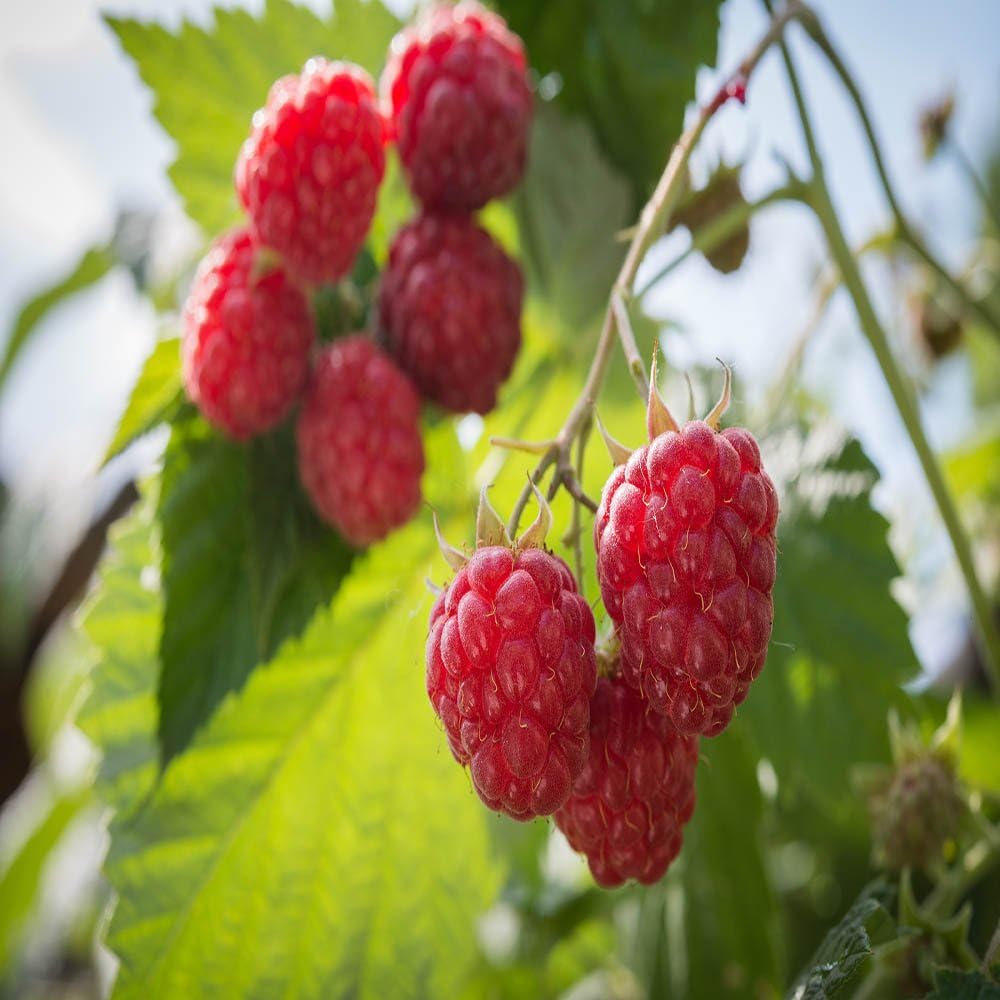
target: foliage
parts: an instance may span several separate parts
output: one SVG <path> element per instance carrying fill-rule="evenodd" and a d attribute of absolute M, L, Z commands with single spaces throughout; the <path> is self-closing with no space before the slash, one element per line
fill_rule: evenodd
<path fill-rule="evenodd" d="M 809 404 L 759 434 L 782 499 L 774 634 L 768 664 L 729 731 L 702 746 L 696 809 L 679 862 L 660 885 L 602 894 L 576 876 L 552 872 L 553 837 L 544 822 L 522 827 L 485 813 L 450 753 L 423 694 L 422 650 L 431 598 L 424 582 L 445 578 L 428 514 L 368 552 L 354 552 L 316 519 L 298 487 L 290 425 L 244 446 L 223 440 L 183 400 L 176 337 L 158 342 L 141 372 L 107 457 L 159 426 L 170 426 L 162 463 L 135 511 L 118 526 L 79 627 L 93 650 L 88 696 L 76 721 L 101 754 L 95 790 L 109 810 L 110 846 L 105 871 L 115 898 L 103 939 L 120 962 L 114 996 L 558 996 L 585 986 L 598 995 L 777 997 L 793 978 L 793 998 L 845 996 L 871 967 L 877 946 L 899 937 L 891 886 L 867 881 L 864 802 L 849 786 L 857 765 L 888 760 L 886 713 L 919 711 L 901 687 L 915 669 L 905 614 L 891 594 L 899 569 L 888 542 L 888 522 L 871 506 L 878 473 L 859 445 Z M 547 441 L 578 398 L 637 199 L 649 191 L 682 124 L 698 66 L 714 62 L 719 4 L 500 1 L 499 7 L 524 36 L 535 69 L 561 77 L 555 98 L 539 100 L 526 181 L 509 202 L 486 209 L 482 220 L 523 263 L 528 288 L 522 357 L 476 444 L 462 449 L 452 419 L 427 414 L 425 496 L 455 543 L 472 539 L 472 494 L 490 482 L 494 506 L 509 511 L 532 461 L 489 444 L 490 434 Z M 357 61 L 376 74 L 398 21 L 376 0 L 339 0 L 327 16 L 285 0 L 266 0 L 261 13 L 218 9 L 206 27 L 185 22 L 176 30 L 119 17 L 107 21 L 151 92 L 155 115 L 177 147 L 170 175 L 190 217 L 210 236 L 238 219 L 231 168 L 250 121 L 274 80 L 317 54 Z M 348 284 L 317 290 L 314 304 L 323 340 L 368 322 L 375 280 L 393 232 L 413 208 L 391 161 L 369 244 Z M 996 789 L 995 706 L 975 703 L 969 709 L 962 775 L 978 787 Z M 620 357 L 614 358 L 600 401 L 601 417 L 616 436 L 635 444 L 645 433 L 642 410 Z M 59 804 L 0 880 L 0 890 L 37 883 L 40 853 L 72 817 Z M 476 932 L 478 919 L 498 902 L 513 913 L 517 931 L 509 956 L 493 957 Z M 812 889 L 843 876 L 842 897 L 861 895 L 824 939 Z M 596 496 L 611 468 L 597 434 L 586 446 L 581 485 Z M 951 475 L 975 494 L 994 441 L 954 461 Z M 26 331 L 55 300 L 98 274 L 86 259 L 74 276 L 33 307 Z M 648 358 L 659 331 L 634 309 L 639 352 Z M 811 867 L 794 886 L 780 860 L 797 851 Z M 582 589 L 596 596 L 592 546 L 583 544 Z M 569 526 L 572 505 L 564 490 L 552 502 L 558 528 Z M 550 542 L 569 561 L 574 547 L 557 529 Z M 970 987 L 941 973 L 938 990 Z M 789 926 L 805 912 L 806 930 Z"/>

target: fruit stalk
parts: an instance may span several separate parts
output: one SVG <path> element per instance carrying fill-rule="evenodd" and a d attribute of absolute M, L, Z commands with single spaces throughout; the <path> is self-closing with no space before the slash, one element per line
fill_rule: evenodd
<path fill-rule="evenodd" d="M 551 465 L 556 464 L 556 472 L 549 490 L 550 500 L 563 482 L 562 470 L 571 463 L 570 448 L 592 411 L 602 385 L 617 334 L 634 378 L 636 374 L 633 364 L 639 355 L 629 327 L 619 322 L 618 315 L 627 303 L 639 268 L 651 244 L 664 229 L 682 188 L 690 155 L 713 116 L 728 99 L 743 99 L 747 82 L 769 48 L 781 38 L 786 27 L 791 21 L 801 17 L 806 9 L 799 0 L 791 0 L 780 12 L 774 14 L 766 31 L 733 73 L 728 76 L 711 101 L 702 106 L 696 119 L 682 134 L 673 149 L 655 190 L 643 209 L 619 273 L 612 288 L 595 352 L 583 389 L 550 448 L 542 457 L 514 505 L 508 525 L 509 533 L 514 534 L 531 493 L 531 483 L 538 483 Z M 648 384 L 640 358 L 639 371 L 643 380 L 639 385 Z"/>
<path fill-rule="evenodd" d="M 861 327 L 876 356 L 898 411 L 913 445 L 947 531 L 969 592 L 974 615 L 982 641 L 987 678 L 994 693 L 1000 693 L 1000 637 L 993 622 L 989 600 L 978 578 L 969 543 L 941 469 L 923 430 L 918 407 L 910 385 L 895 359 L 886 334 L 878 318 L 857 264 L 841 227 L 826 180 L 820 155 L 798 76 L 788 48 L 782 43 L 782 53 L 814 174 L 809 202 L 822 227 L 833 259 L 840 270 L 843 283 L 853 301 Z"/>

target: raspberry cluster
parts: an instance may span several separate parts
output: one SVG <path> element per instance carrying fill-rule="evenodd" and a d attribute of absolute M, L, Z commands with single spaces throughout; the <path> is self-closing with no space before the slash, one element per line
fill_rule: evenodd
<path fill-rule="evenodd" d="M 475 221 L 472 212 L 515 188 L 524 171 L 532 104 L 523 46 L 501 18 L 472 0 L 433 6 L 394 39 L 380 87 L 409 188 L 422 205 L 417 217 L 396 233 L 383 277 L 379 305 L 379 323 L 384 344 L 427 397 L 449 411 L 486 413 L 496 406 L 498 390 L 510 373 L 519 347 L 523 283 L 519 266 Z"/>
<path fill-rule="evenodd" d="M 499 18 L 474 3 L 433 8 L 392 42 L 383 79 L 383 102 L 366 71 L 350 63 L 311 58 L 300 74 L 279 78 L 255 115 L 233 172 L 236 190 L 247 223 L 217 239 L 195 275 L 183 316 L 183 376 L 188 395 L 209 422 L 236 442 L 270 431 L 298 409 L 296 433 L 300 479 L 318 514 L 356 548 L 373 543 L 410 519 L 419 507 L 424 455 L 420 431 L 420 395 L 448 410 L 486 412 L 495 405 L 497 389 L 510 373 L 519 345 L 523 287 L 519 268 L 468 213 L 515 186 L 523 172 L 531 105 L 523 46 Z M 347 282 L 371 227 L 386 163 L 386 145 L 394 139 L 414 194 L 425 203 L 421 214 L 398 234 L 383 276 L 377 307 L 382 346 L 352 328 L 326 346 L 319 345 L 313 298 L 323 285 Z"/>

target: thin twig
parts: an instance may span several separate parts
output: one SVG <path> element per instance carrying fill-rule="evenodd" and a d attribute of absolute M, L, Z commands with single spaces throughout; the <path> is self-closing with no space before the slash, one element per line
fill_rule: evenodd
<path fill-rule="evenodd" d="M 746 83 L 769 48 L 780 39 L 787 24 L 802 15 L 805 9 L 800 0 L 790 0 L 785 8 L 773 16 L 767 31 L 718 90 L 713 99 L 701 108 L 695 120 L 683 133 L 674 147 L 653 193 L 643 208 L 619 273 L 613 285 L 593 358 L 582 390 L 555 439 L 553 447 L 542 456 L 530 479 L 537 484 L 550 466 L 570 464 L 569 450 L 585 422 L 589 419 L 604 379 L 617 332 L 622 339 L 622 332 L 615 316 L 615 299 L 625 302 L 629 297 L 640 265 L 650 245 L 664 229 L 682 188 L 690 155 L 712 117 L 729 99 L 744 99 Z M 514 506 L 509 523 L 510 535 L 514 535 L 530 494 L 530 484 L 526 484 Z M 629 348 L 623 339 L 622 344 L 628 360 Z M 562 483 L 562 477 L 557 473 L 553 483 Z"/>
<path fill-rule="evenodd" d="M 638 349 L 627 306 L 620 294 L 613 293 L 611 299 L 611 305 L 615 318 L 618 333 L 626 359 L 629 371 L 635 382 L 641 399 L 645 401 L 648 397 L 649 391 L 649 385 L 643 361 Z"/>

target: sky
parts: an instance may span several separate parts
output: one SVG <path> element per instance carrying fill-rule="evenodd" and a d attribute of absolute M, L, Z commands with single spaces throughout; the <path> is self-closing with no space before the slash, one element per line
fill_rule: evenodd
<path fill-rule="evenodd" d="M 176 23 L 183 14 L 203 21 L 212 5 L 206 0 L 6 0 L 0 7 L 0 335 L 5 336 L 22 301 L 69 268 L 85 248 L 109 237 L 118 208 L 133 207 L 158 213 L 161 257 L 182 256 L 194 238 L 165 176 L 172 145 L 150 116 L 150 96 L 98 17 L 100 9 Z M 947 162 L 923 165 L 915 121 L 920 107 L 951 87 L 959 96 L 954 130 L 972 159 L 981 163 L 1000 127 L 996 106 L 1000 72 L 1000 2 L 965 0 L 947 6 L 926 0 L 822 0 L 815 4 L 865 93 L 903 202 L 947 261 L 961 264 L 975 230 L 977 210 L 956 170 Z M 157 328 L 154 312 L 134 292 L 127 274 L 114 273 L 71 304 L 56 311 L 22 357 L 0 404 L 0 473 L 27 504 L 43 502 L 50 513 L 37 561 L 43 567 L 89 517 L 99 489 L 92 478 Z M 801 209 L 777 207 L 755 220 L 750 258 L 738 275 L 722 279 L 695 258 L 649 299 L 651 311 L 680 324 L 685 334 L 666 337 L 668 360 L 678 366 L 723 356 L 754 387 L 777 369 L 810 311 L 810 287 L 824 259 L 819 232 Z M 878 501 L 890 514 L 907 507 L 911 526 L 926 525 L 914 512 L 932 513 L 917 464 L 846 301 L 836 301 L 807 358 L 804 381 L 864 443 L 885 477 Z M 772 56 L 752 79 L 747 107 L 729 106 L 715 120 L 699 159 L 702 168 L 718 155 L 748 158 L 743 182 L 750 197 L 766 192 L 780 177 L 773 150 L 802 166 L 804 155 L 778 60 Z M 816 115 L 833 191 L 853 244 L 884 226 L 887 216 L 856 121 L 830 73 L 797 36 L 808 97 Z M 915 638 L 925 660 L 937 658 L 955 637 L 964 599 L 960 583 L 948 569 L 947 549 L 939 530 L 923 528 L 939 598 L 917 623 Z M 936 445 L 950 447 L 971 431 L 967 361 L 957 357 L 939 368 L 926 407 L 927 424 Z M 763 30 L 764 17 L 757 0 L 728 0 L 723 12 L 719 67 L 733 67 Z M 684 245 L 680 234 L 654 250 L 645 274 Z M 719 75 L 706 69 L 698 79 L 699 96 L 709 96 Z M 130 462 L 149 461 L 150 448 Z"/>

